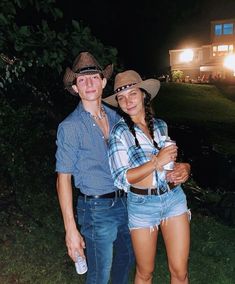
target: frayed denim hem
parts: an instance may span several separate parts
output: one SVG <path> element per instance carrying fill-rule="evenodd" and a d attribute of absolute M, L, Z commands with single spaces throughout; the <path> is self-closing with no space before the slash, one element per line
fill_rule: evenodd
<path fill-rule="evenodd" d="M 159 230 L 159 225 L 163 225 L 163 226 L 167 224 L 168 219 L 179 216 L 186 214 L 188 215 L 188 219 L 190 223 L 191 219 L 191 215 L 192 217 L 191 211 L 189 208 L 188 210 L 182 213 L 175 215 L 167 217 L 163 219 L 162 219 L 160 224 L 153 225 L 148 227 L 139 227 L 129 228 L 130 232 L 133 230 L 144 229 L 148 229 L 149 227 L 150 233 L 151 234 L 155 229 L 158 230 Z"/>

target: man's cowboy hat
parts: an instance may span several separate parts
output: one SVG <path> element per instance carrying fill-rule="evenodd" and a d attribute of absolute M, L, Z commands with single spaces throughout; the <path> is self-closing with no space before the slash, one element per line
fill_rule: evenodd
<path fill-rule="evenodd" d="M 74 85 L 74 79 L 82 75 L 98 73 L 103 74 L 104 78 L 108 79 L 111 77 L 113 70 L 113 65 L 111 64 L 102 69 L 94 57 L 88 52 L 82 52 L 76 57 L 71 70 L 68 66 L 66 69 L 65 74 L 63 78 L 64 87 L 72 94 L 77 96 L 78 94 L 73 90 L 72 85 Z"/>
<path fill-rule="evenodd" d="M 118 103 L 116 99 L 117 94 L 125 90 L 132 88 L 139 88 L 143 89 L 148 92 L 151 96 L 151 100 L 152 99 L 156 96 L 158 92 L 160 87 L 160 83 L 159 81 L 155 79 L 151 79 L 143 80 L 137 72 L 133 70 L 128 70 L 117 74 L 115 78 L 114 87 L 114 94 L 110 96 L 103 99 L 103 101 L 113 106 L 117 107 Z"/>

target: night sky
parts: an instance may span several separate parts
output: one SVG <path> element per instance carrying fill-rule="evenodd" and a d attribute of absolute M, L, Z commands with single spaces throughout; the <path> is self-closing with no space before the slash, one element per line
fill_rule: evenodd
<path fill-rule="evenodd" d="M 183 48 L 193 46 L 198 46 L 209 43 L 210 33 L 210 21 L 227 18 L 235 18 L 235 0 L 225 0 L 221 1 L 217 0 L 182 0 L 174 1 L 164 0 L 160 1 L 154 0 L 136 1 L 120 0 L 116 1 L 108 0 L 99 1 L 95 0 L 86 1 L 76 0 L 61 0 L 56 2 L 63 11 L 65 20 L 68 24 L 73 19 L 83 22 L 84 25 L 89 26 L 93 34 L 98 38 L 107 46 L 112 46 L 118 48 L 118 57 L 126 68 L 134 69 L 143 75 L 151 75 L 165 73 L 169 64 L 169 49 Z"/>

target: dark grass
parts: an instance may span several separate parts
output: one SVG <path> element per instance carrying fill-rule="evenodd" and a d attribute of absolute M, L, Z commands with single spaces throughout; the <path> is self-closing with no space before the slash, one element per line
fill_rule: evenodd
<path fill-rule="evenodd" d="M 153 102 L 153 108 L 157 116 L 165 120 L 170 124 L 187 125 L 201 129 L 201 133 L 206 133 L 207 142 L 211 144 L 216 149 L 224 153 L 235 154 L 235 88 L 231 86 L 223 87 L 217 87 L 213 85 L 180 84 L 180 83 L 163 83 L 159 92 Z"/>
<path fill-rule="evenodd" d="M 157 96 L 154 101 L 155 102 L 154 107 L 157 113 L 157 114 L 164 115 L 172 119 L 178 119 L 179 121 L 183 121 L 187 119 L 189 121 L 193 121 L 201 123 L 205 121 L 206 122 L 228 122 L 235 123 L 235 103 L 231 100 L 226 97 L 216 86 L 210 85 L 181 84 L 171 83 L 169 84 L 162 84 L 161 88 Z"/>
<path fill-rule="evenodd" d="M 47 284 L 84 283 L 84 277 L 76 274 L 73 263 L 68 257 L 64 241 L 64 235 L 63 226 L 56 198 L 49 200 L 42 200 L 38 199 L 38 208 L 43 208 L 44 202 L 50 202 L 50 209 L 46 210 L 41 210 L 39 224 L 37 215 L 30 218 L 22 211 L 13 206 L 0 213 L 0 275 L 0 283 L 8 284 L 13 283 L 38 283 Z M 235 275 L 235 238 L 235 228 L 221 223 L 220 221 L 211 216 L 201 215 L 192 205 L 191 236 L 192 236 L 189 269 L 191 283 L 206 284 L 219 284 L 234 283 Z M 165 248 L 160 234 L 153 283 L 169 283 L 169 275 L 167 267 Z M 129 283 L 133 283 L 134 268 L 133 269 Z M 186 194 L 188 190 L 186 186 L 185 190 Z"/>

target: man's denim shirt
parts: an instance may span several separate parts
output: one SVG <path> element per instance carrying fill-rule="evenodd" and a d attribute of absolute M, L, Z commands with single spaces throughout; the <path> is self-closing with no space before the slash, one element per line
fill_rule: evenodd
<path fill-rule="evenodd" d="M 108 193 L 116 190 L 111 174 L 108 157 L 108 144 L 101 130 L 95 122 L 89 112 L 85 111 L 81 102 L 80 102 L 75 110 L 59 124 L 56 143 L 57 144 L 56 159 L 56 172 L 61 173 L 68 173 L 73 175 L 75 186 L 81 190 L 84 194 L 91 195 L 98 195 Z M 109 122 L 109 126 L 110 130 L 119 121 L 120 117 L 115 111 L 105 106 L 104 106 Z"/>

